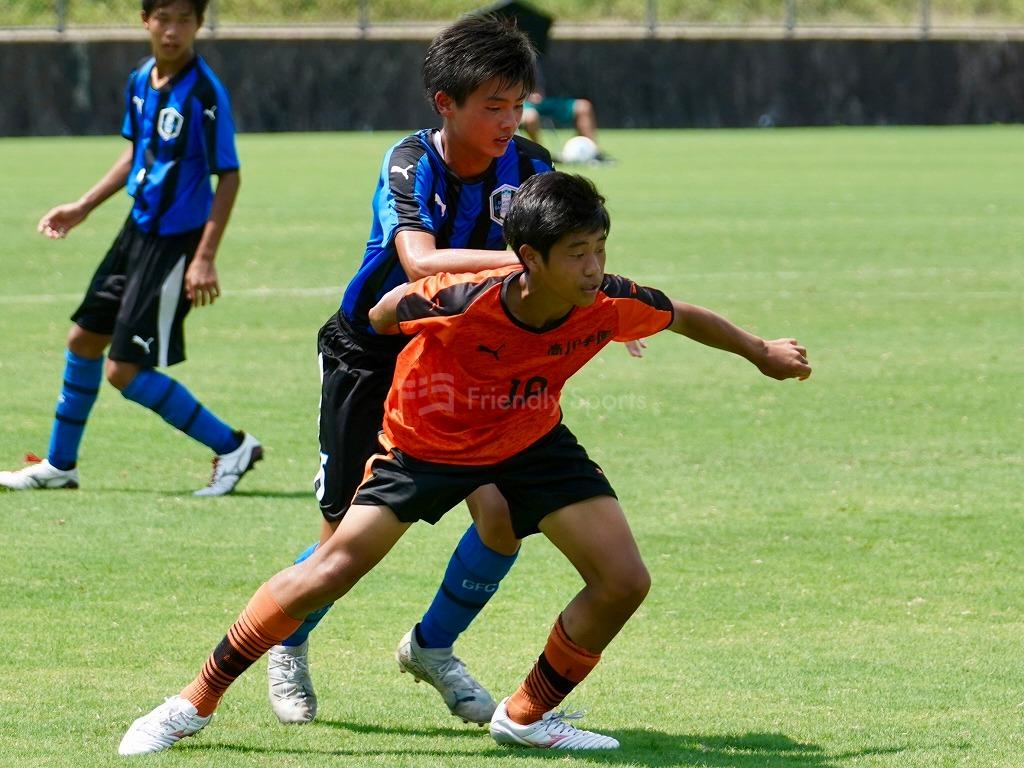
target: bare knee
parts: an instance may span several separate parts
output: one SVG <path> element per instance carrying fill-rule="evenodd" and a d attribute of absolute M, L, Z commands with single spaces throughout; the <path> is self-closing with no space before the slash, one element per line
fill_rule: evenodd
<path fill-rule="evenodd" d="M 110 336 L 98 334 L 84 329 L 77 324 L 73 324 L 68 333 L 66 343 L 69 350 L 78 357 L 95 360 L 101 357 L 110 341 Z"/>
<path fill-rule="evenodd" d="M 592 104 L 589 100 L 583 99 L 576 99 L 573 110 L 575 127 L 579 134 L 587 137 L 596 142 L 596 132 L 597 128 L 595 112 Z"/>
<path fill-rule="evenodd" d="M 309 559 L 278 572 L 268 582 L 282 609 L 291 616 L 302 617 L 331 603 L 346 594 L 365 572 L 360 570 L 355 562 L 343 550 L 336 548 L 330 551 L 328 547 L 321 547 Z"/>
<path fill-rule="evenodd" d="M 107 381 L 118 390 L 124 390 L 133 380 L 140 370 L 140 367 L 134 364 L 108 359 L 105 366 L 105 373 Z"/>
<path fill-rule="evenodd" d="M 593 589 L 598 600 L 613 608 L 618 612 L 631 614 L 642 604 L 650 590 L 651 584 L 651 577 L 646 567 L 641 560 L 628 567 L 617 570 L 611 578 L 603 579 L 597 583 L 590 585 Z"/>
<path fill-rule="evenodd" d="M 592 102 L 586 99 L 575 99 L 573 106 L 574 117 L 579 118 L 589 119 L 593 120 L 595 116 L 594 108 Z"/>
<path fill-rule="evenodd" d="M 521 542 L 516 536 L 512 528 L 510 518 L 497 515 L 485 515 L 478 519 L 474 519 L 481 541 L 490 549 L 503 555 L 510 556 L 518 552 Z"/>
<path fill-rule="evenodd" d="M 373 567 L 373 563 L 363 562 L 357 554 L 344 549 L 327 549 L 322 557 L 316 559 L 310 565 L 307 584 L 315 592 L 324 596 L 324 604 L 336 600 L 345 594 Z"/>
<path fill-rule="evenodd" d="M 506 556 L 514 555 L 520 547 L 520 541 L 516 536 L 512 526 L 509 508 L 506 500 L 494 486 L 486 486 L 474 492 L 466 501 L 481 540 L 487 548 Z"/>
<path fill-rule="evenodd" d="M 321 523 L 320 544 L 322 546 L 330 539 L 334 532 L 338 527 L 341 521 L 340 518 L 336 520 L 332 520 L 322 519 Z"/>
<path fill-rule="evenodd" d="M 541 123 L 539 114 L 533 109 L 528 111 L 524 111 L 520 126 L 532 140 L 539 141 L 541 128 Z"/>

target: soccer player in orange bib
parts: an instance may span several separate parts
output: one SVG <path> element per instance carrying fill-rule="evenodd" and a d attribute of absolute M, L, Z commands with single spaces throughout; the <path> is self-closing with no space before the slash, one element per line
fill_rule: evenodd
<path fill-rule="evenodd" d="M 436 522 L 480 485 L 494 483 L 507 500 L 517 537 L 542 532 L 576 568 L 585 584 L 556 619 L 540 658 L 518 689 L 497 706 L 489 730 L 498 743 L 557 749 L 606 749 L 619 747 L 616 738 L 576 728 L 557 707 L 597 664 L 603 651 L 641 604 L 650 587 L 650 578 L 611 485 L 562 421 L 559 400 L 564 383 L 610 342 L 634 340 L 666 329 L 750 360 L 765 375 L 776 379 L 805 378 L 811 373 L 804 348 L 794 339 L 763 340 L 709 310 L 670 299 L 661 292 L 603 272 L 610 219 L 598 190 L 585 178 L 554 172 L 532 176 L 520 186 L 504 224 L 506 240 L 522 264 L 474 274 L 439 274 L 394 288 L 369 313 L 377 333 L 401 333 L 414 337 L 401 353 L 387 401 L 380 453 L 371 459 L 351 507 L 332 536 L 308 560 L 281 571 L 260 587 L 191 685 L 133 724 L 120 744 L 122 755 L 159 751 L 205 727 L 229 684 L 269 648 L 293 631 L 307 614 L 343 596 L 381 560 L 415 521 Z"/>

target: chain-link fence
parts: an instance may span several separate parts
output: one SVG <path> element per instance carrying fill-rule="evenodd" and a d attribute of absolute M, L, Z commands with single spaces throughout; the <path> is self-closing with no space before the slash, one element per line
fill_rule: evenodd
<path fill-rule="evenodd" d="M 605 28 L 652 32 L 744 27 L 790 31 L 821 28 L 909 30 L 925 35 L 944 30 L 984 31 L 1024 30 L 1024 0 L 538 0 L 531 5 L 553 16 L 561 30 Z M 481 3 L 462 0 L 210 0 L 205 25 L 213 30 L 247 26 L 348 27 L 359 30 L 383 30 L 393 26 L 437 25 L 480 7 Z M 0 28 L 65 30 L 94 27 L 127 27 L 137 24 L 137 3 L 123 0 L 0 0 Z"/>

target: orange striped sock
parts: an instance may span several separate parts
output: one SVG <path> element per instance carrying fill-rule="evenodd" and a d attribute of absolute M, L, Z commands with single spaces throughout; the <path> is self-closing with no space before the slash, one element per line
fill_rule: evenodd
<path fill-rule="evenodd" d="M 590 652 L 573 642 L 565 631 L 561 616 L 552 629 L 544 649 L 530 673 L 518 689 L 509 699 L 506 706 L 509 716 L 513 721 L 523 725 L 535 722 L 545 713 L 553 709 L 565 699 L 569 694 L 590 672 L 600 660 L 600 654 Z"/>
<path fill-rule="evenodd" d="M 302 620 L 288 616 L 271 595 L 268 585 L 264 583 L 253 596 L 239 617 L 205 663 L 198 677 L 179 694 L 196 706 L 199 715 L 204 717 L 212 714 L 229 685 L 270 648 L 289 636 L 302 624 Z"/>

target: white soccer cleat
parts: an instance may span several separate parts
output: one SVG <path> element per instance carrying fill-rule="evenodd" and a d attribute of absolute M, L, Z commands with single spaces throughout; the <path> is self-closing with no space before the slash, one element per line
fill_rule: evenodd
<path fill-rule="evenodd" d="M 462 661 L 453 655 L 452 648 L 424 649 L 417 644 L 413 628 L 401 640 L 395 655 L 401 671 L 411 673 L 417 681 L 425 680 L 438 690 L 452 714 L 467 723 L 471 722 L 483 725 L 489 722 L 496 706 L 492 697 L 468 672 Z"/>
<path fill-rule="evenodd" d="M 619 742 L 611 737 L 577 728 L 566 721 L 578 719 L 583 716 L 583 712 L 567 713 L 563 711 L 552 711 L 545 713 L 539 721 L 526 725 L 518 724 L 509 718 L 506 707 L 508 699 L 506 697 L 498 706 L 490 722 L 490 734 L 498 744 L 509 744 L 548 749 L 583 750 L 620 748 Z"/>
<path fill-rule="evenodd" d="M 59 469 L 50 464 L 48 460 L 44 459 L 35 463 L 16 471 L 0 471 L 0 487 L 13 490 L 54 489 L 64 488 L 69 489 L 77 489 L 79 485 L 79 477 L 77 468 L 66 470 Z"/>
<path fill-rule="evenodd" d="M 303 724 L 313 721 L 317 712 L 317 698 L 313 687 L 308 664 L 308 640 L 299 646 L 292 647 L 277 645 L 270 649 L 267 666 L 269 699 L 273 710 L 279 721 L 285 724 Z"/>
<path fill-rule="evenodd" d="M 129 756 L 159 752 L 168 749 L 183 738 L 193 735 L 205 727 L 213 716 L 199 717 L 195 705 L 180 696 L 172 696 L 148 714 L 135 720 L 122 739 L 118 750 L 120 755 Z"/>
<path fill-rule="evenodd" d="M 213 460 L 213 469 L 210 481 L 207 486 L 194 492 L 195 496 L 205 497 L 222 496 L 232 492 L 240 480 L 254 465 L 263 458 L 263 449 L 260 443 L 251 435 L 245 434 L 241 443 L 235 450 L 229 453 L 215 456 Z"/>

